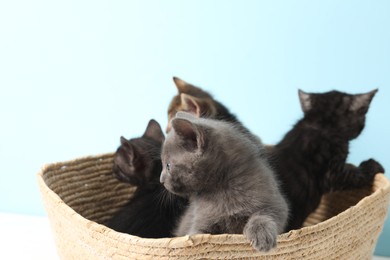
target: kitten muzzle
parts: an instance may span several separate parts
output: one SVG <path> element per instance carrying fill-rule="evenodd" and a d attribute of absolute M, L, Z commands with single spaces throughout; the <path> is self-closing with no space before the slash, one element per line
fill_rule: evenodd
<path fill-rule="evenodd" d="M 162 172 L 160 176 L 160 183 L 163 184 L 164 184 L 165 178 L 165 174 Z"/>

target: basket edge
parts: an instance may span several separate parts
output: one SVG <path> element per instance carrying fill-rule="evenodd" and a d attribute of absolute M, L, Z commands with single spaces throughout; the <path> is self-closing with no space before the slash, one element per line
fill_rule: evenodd
<path fill-rule="evenodd" d="M 83 223 L 79 224 L 87 225 L 95 230 L 99 232 L 104 232 L 117 238 L 122 237 L 120 238 L 132 241 L 137 240 L 139 243 L 141 239 L 144 245 L 165 248 L 180 248 L 209 242 L 212 240 L 216 241 L 221 240 L 233 240 L 235 244 L 244 244 L 248 243 L 243 235 L 239 234 L 224 234 L 220 235 L 200 234 L 196 235 L 171 238 L 148 239 L 135 236 L 114 231 L 103 225 L 87 219 L 68 206 L 57 194 L 46 185 L 44 178 L 44 173 L 49 170 L 59 168 L 70 163 L 79 162 L 86 160 L 96 159 L 108 157 L 112 157 L 114 153 L 106 153 L 104 154 L 92 155 L 57 163 L 45 164 L 37 174 L 38 181 L 41 191 L 45 193 L 56 204 L 66 208 L 69 213 Z M 293 239 L 297 236 L 302 236 L 311 233 L 314 227 L 317 229 L 326 228 L 334 218 L 342 214 L 346 214 L 349 209 L 333 217 L 313 226 L 304 227 L 300 229 L 291 231 L 278 235 L 278 243 L 285 242 Z M 387 196 L 390 196 L 390 183 L 384 174 L 377 174 L 374 181 L 384 182 L 383 186 L 374 191 L 372 194 L 362 199 L 355 205 L 351 207 L 351 208 L 363 205 L 381 193 L 388 193 Z"/>

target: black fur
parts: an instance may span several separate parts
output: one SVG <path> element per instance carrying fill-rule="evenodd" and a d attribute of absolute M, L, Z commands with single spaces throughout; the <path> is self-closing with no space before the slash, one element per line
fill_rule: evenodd
<path fill-rule="evenodd" d="M 370 186 L 376 173 L 383 173 L 384 169 L 379 163 L 372 159 L 362 162 L 358 167 L 346 163 L 347 156 L 349 151 L 349 142 L 360 134 L 365 124 L 365 116 L 376 90 L 366 94 L 352 95 L 336 91 L 319 94 L 307 94 L 300 90 L 300 96 L 304 117 L 300 120 L 296 124 L 277 145 L 270 149 L 271 163 L 281 182 L 282 188 L 289 200 L 291 213 L 287 231 L 300 228 L 308 215 L 316 209 L 323 194 L 329 192 L 339 190 L 345 190 Z"/>
<path fill-rule="evenodd" d="M 266 155 L 275 170 L 283 192 L 290 203 L 290 221 L 285 231 L 300 228 L 308 215 L 316 209 L 323 194 L 331 191 L 352 189 L 371 185 L 375 173 L 385 172 L 383 168 L 379 163 L 372 159 L 362 162 L 358 167 L 346 163 L 347 156 L 349 151 L 349 141 L 357 137 L 363 129 L 365 124 L 365 116 L 369 108 L 370 103 L 376 92 L 375 90 L 365 94 L 352 95 L 336 91 L 319 94 L 309 94 L 299 91 L 301 103 L 305 115 L 283 139 L 275 146 L 266 146 Z M 188 112 L 208 118 L 237 123 L 243 133 L 251 134 L 225 106 L 216 100 L 207 92 L 186 82 L 176 78 L 175 82 L 180 93 L 172 99 L 168 112 L 168 117 L 172 118 L 177 111 L 189 111 L 180 106 L 180 95 L 184 93 L 194 97 L 191 102 L 196 104 L 197 110 Z"/>
<path fill-rule="evenodd" d="M 159 181 L 160 175 L 162 170 L 162 166 L 160 157 L 162 144 L 164 137 L 159 124 L 155 121 L 151 119 L 143 136 L 138 138 L 127 140 L 121 136 L 121 145 L 118 149 L 114 157 L 113 174 L 119 180 L 138 187 L 134 195 L 105 225 L 117 231 L 147 238 L 159 238 L 172 236 L 172 230 L 176 224 L 177 220 L 185 209 L 188 202 L 184 199 L 169 193 Z"/>
<path fill-rule="evenodd" d="M 135 192 L 134 197 L 115 214 L 105 225 L 117 231 L 146 238 L 155 238 L 172 237 L 172 232 L 179 218 L 184 211 L 188 202 L 184 199 L 172 194 L 168 193 L 164 186 L 159 184 L 140 188 Z"/>

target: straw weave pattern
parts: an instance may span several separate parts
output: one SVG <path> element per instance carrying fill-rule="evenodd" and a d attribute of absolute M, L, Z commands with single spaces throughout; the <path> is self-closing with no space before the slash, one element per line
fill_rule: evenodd
<path fill-rule="evenodd" d="M 112 175 L 113 153 L 98 156 L 91 156 L 70 161 L 45 165 L 37 176 L 40 189 L 46 210 L 53 230 L 59 256 L 63 259 L 371 259 L 379 235 L 382 229 L 387 213 L 390 194 L 390 183 L 383 174 L 376 174 L 372 189 L 364 189 L 345 192 L 337 192 L 323 196 L 321 203 L 317 210 L 308 217 L 303 228 L 279 235 L 277 249 L 265 254 L 256 252 L 243 235 L 235 234 L 212 235 L 206 234 L 174 238 L 146 239 L 113 231 L 102 224 L 132 197 L 135 188 L 116 180 Z"/>

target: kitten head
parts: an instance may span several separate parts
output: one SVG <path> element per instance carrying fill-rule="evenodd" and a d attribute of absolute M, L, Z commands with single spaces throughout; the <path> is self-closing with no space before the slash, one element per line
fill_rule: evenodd
<path fill-rule="evenodd" d="M 214 129 L 208 125 L 200 123 L 201 120 L 188 113 L 183 112 L 179 112 L 176 117 L 172 120 L 172 129 L 167 136 L 163 146 L 161 156 L 163 167 L 160 180 L 168 190 L 175 194 L 186 197 L 186 196 L 208 190 L 216 184 L 216 175 L 208 174 L 214 170 L 212 164 L 216 162 L 215 154 L 217 154 L 214 149 L 218 149 L 218 145 L 213 140 Z"/>
<path fill-rule="evenodd" d="M 188 112 L 198 117 L 205 117 L 212 118 L 216 116 L 218 112 L 218 107 L 221 105 L 216 101 L 215 101 L 211 95 L 200 88 L 186 82 L 176 77 L 173 78 L 173 79 L 178 91 L 178 95 L 174 96 L 168 108 L 168 124 L 166 132 L 169 132 L 171 128 L 170 122 L 175 116 L 178 111 L 183 111 Z"/>
<path fill-rule="evenodd" d="M 161 162 L 160 157 L 162 144 L 164 140 L 164 135 L 159 124 L 154 119 L 150 120 L 144 133 L 141 137 L 128 140 L 123 137 L 120 138 L 121 144 L 117 150 L 114 157 L 113 173 L 118 180 L 129 183 L 133 185 L 140 186 L 150 182 L 158 182 L 159 175 L 161 171 Z"/>
<path fill-rule="evenodd" d="M 314 127 L 316 127 L 345 136 L 349 141 L 357 137 L 363 129 L 365 124 L 365 117 L 371 102 L 378 89 L 362 94 L 349 94 L 337 91 L 332 91 L 324 93 L 306 93 L 299 89 L 299 96 L 302 109 L 305 115 L 303 121 Z"/>

